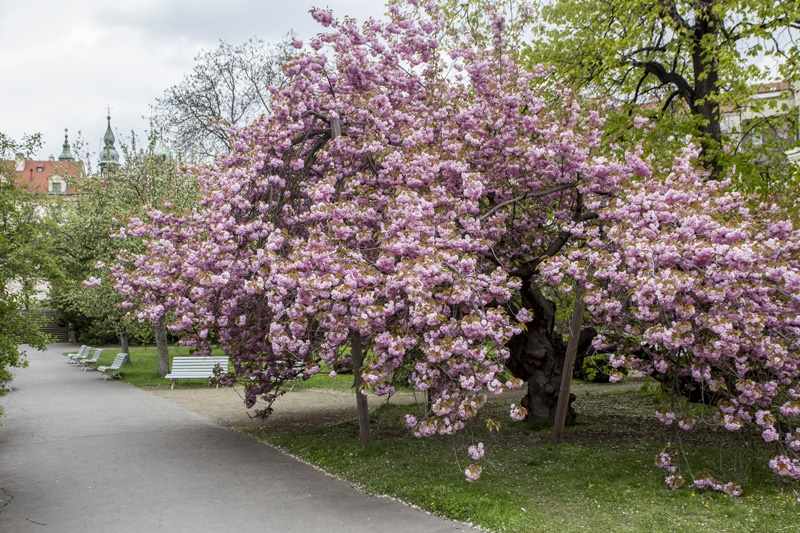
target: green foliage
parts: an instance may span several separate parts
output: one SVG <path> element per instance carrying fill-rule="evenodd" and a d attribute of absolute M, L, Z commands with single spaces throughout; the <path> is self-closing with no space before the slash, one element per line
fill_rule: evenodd
<path fill-rule="evenodd" d="M 133 134 L 131 146 L 121 146 L 124 162 L 121 167 L 102 175 L 82 176 L 75 185 L 81 193 L 66 211 L 61 230 L 63 246 L 62 252 L 66 277 L 51 290 L 51 304 L 61 318 L 74 324 L 78 330 L 81 342 L 104 342 L 108 339 L 127 334 L 142 343 L 153 339 L 152 325 L 132 322 L 119 306 L 120 297 L 109 282 L 109 267 L 123 250 L 131 252 L 139 251 L 141 243 L 135 239 L 122 240 L 114 238 L 133 216 L 145 218 L 149 206 L 161 209 L 171 205 L 173 209 L 186 209 L 196 205 L 197 185 L 194 179 L 182 173 L 179 160 L 158 158 L 154 154 L 157 138 L 151 135 L 147 146 L 143 148 L 137 145 L 137 138 Z M 91 278 L 98 278 L 101 282 L 99 286 L 87 287 L 83 283 Z"/>
<path fill-rule="evenodd" d="M 608 354 L 596 354 L 584 357 L 580 368 L 575 371 L 575 378 L 590 382 L 608 382 L 612 368 L 610 363 Z"/>
<path fill-rule="evenodd" d="M 609 121 L 608 128 L 612 141 L 627 136 L 633 116 L 644 116 L 659 126 L 651 132 L 663 154 L 673 154 L 675 146 L 690 137 L 702 145 L 705 163 L 716 175 L 735 168 L 743 189 L 764 192 L 763 173 L 768 172 L 773 183 L 783 178 L 782 169 L 773 167 L 772 159 L 759 156 L 759 152 L 780 156 L 795 136 L 783 137 L 778 143 L 764 143 L 768 148 L 754 151 L 739 140 L 754 135 L 753 124 L 744 123 L 727 138 L 721 132 L 722 113 L 782 114 L 785 110 L 768 108 L 772 101 L 752 99 L 759 85 L 769 81 L 797 81 L 800 63 L 794 43 L 798 35 L 796 21 L 800 19 L 800 4 L 793 2 L 776 3 L 763 0 L 713 0 L 708 2 L 637 0 L 612 0 L 598 3 L 590 0 L 538 0 L 538 15 L 531 27 L 533 36 L 522 55 L 530 66 L 541 64 L 554 68 L 557 80 L 577 89 L 588 98 L 612 104 L 617 117 Z M 769 120 L 757 119 L 755 126 L 767 129 Z M 499 2 L 519 6 L 520 1 Z M 483 0 L 472 0 L 466 4 L 479 4 Z"/>
<path fill-rule="evenodd" d="M 0 394 L 4 393 L 7 383 L 13 378 L 9 369 L 26 366 L 26 360 L 19 350 L 20 343 L 42 350 L 49 339 L 39 331 L 39 323 L 25 310 L 33 310 L 38 303 L 37 294 L 42 285 L 57 278 L 60 274 L 55 258 L 53 233 L 54 223 L 45 197 L 25 188 L 25 184 L 17 183 L 14 179 L 13 161 L 5 161 L 13 157 L 16 152 L 31 153 L 39 146 L 39 135 L 26 137 L 22 143 L 17 143 L 0 132 Z"/>

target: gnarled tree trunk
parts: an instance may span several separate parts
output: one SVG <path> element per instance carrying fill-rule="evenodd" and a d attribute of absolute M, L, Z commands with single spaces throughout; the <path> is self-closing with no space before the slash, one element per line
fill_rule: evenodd
<path fill-rule="evenodd" d="M 530 423 L 545 423 L 552 424 L 555 420 L 567 343 L 562 340 L 560 335 L 554 331 L 556 305 L 547 299 L 535 285 L 526 283 L 523 292 L 523 304 L 532 312 L 533 320 L 527 324 L 527 330 L 511 338 L 508 344 L 510 355 L 506 365 L 514 376 L 527 382 L 527 393 L 520 404 L 528 410 L 526 421 Z M 576 362 L 581 360 L 589 349 L 596 332 L 593 328 L 586 328 L 581 331 Z M 572 426 L 576 420 L 576 413 L 572 406 L 575 396 L 571 393 L 566 419 L 566 426 Z"/>

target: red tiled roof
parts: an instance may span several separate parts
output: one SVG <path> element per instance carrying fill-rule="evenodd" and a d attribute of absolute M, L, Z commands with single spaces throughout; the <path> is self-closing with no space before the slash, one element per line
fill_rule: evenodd
<path fill-rule="evenodd" d="M 76 193 L 74 186 L 69 183 L 83 171 L 83 162 L 78 162 L 51 160 L 47 161 L 25 160 L 23 170 L 17 170 L 19 164 L 15 161 L 1 161 L 3 169 L 0 173 L 9 176 L 14 176 L 17 183 L 29 185 L 34 192 L 45 194 L 49 193 L 48 182 L 51 177 L 58 176 L 64 179 L 68 184 L 66 191 L 62 191 L 61 194 L 72 195 Z"/>

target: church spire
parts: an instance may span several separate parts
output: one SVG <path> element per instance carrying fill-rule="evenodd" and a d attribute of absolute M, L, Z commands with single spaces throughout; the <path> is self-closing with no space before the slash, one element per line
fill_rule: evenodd
<path fill-rule="evenodd" d="M 68 139 L 68 129 L 65 128 L 65 138 L 64 143 L 62 147 L 62 151 L 58 158 L 59 161 L 74 161 L 74 157 L 73 157 Z"/>
<path fill-rule="evenodd" d="M 108 169 L 113 168 L 119 165 L 119 155 L 114 146 L 115 138 L 110 123 L 111 118 L 109 113 L 107 117 L 108 123 L 106 132 L 103 138 L 104 142 L 104 147 L 99 156 L 99 165 L 101 172 L 105 172 Z"/>
<path fill-rule="evenodd" d="M 172 159 L 172 156 L 163 139 L 163 131 L 159 131 L 159 139 L 153 150 L 153 155 L 157 161 L 164 162 Z"/>

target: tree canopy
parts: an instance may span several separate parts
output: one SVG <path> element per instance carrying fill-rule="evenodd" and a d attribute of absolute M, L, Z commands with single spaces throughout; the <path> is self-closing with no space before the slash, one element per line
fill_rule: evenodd
<path fill-rule="evenodd" d="M 277 44 L 268 44 L 259 39 L 251 39 L 236 46 L 221 40 L 217 49 L 201 52 L 196 56 L 194 70 L 179 83 L 168 88 L 153 108 L 153 120 L 158 127 L 162 128 L 180 151 L 190 157 L 211 158 L 216 154 L 231 149 L 229 127 L 242 127 L 252 122 L 261 115 L 270 111 L 269 86 L 281 84 L 284 79 L 281 68 L 291 47 L 291 39 L 288 35 L 285 40 Z"/>
<path fill-rule="evenodd" d="M 328 30 L 309 42 L 286 65 L 287 84 L 272 90 L 273 112 L 235 134 L 231 152 L 205 167 L 198 177 L 204 196 L 197 210 L 183 214 L 152 209 L 120 233 L 143 241 L 145 250 L 112 267 L 118 288 L 135 315 L 154 322 L 169 314 L 171 327 L 204 354 L 216 343 L 230 356 L 235 369 L 226 382 L 243 381 L 248 408 L 261 398 L 271 406 L 284 381 L 317 373 L 322 366 L 351 361 L 362 378 L 358 395 L 393 393 L 392 374 L 403 364 L 411 367 L 410 387 L 430 394 L 430 409 L 423 418 L 405 417 L 415 435 L 449 434 L 464 427 L 490 395 L 520 385 L 505 369 L 528 381 L 527 404 L 511 408 L 512 419 L 552 420 L 564 340 L 553 331 L 553 307 L 541 290 L 545 282 L 581 283 L 601 331 L 596 347 L 617 349 L 614 364 L 677 377 L 702 390 L 728 389 L 727 404 L 717 404 L 721 424 L 731 432 L 755 424 L 770 443 L 780 427 L 792 430 L 778 438 L 785 452 L 775 457 L 777 473 L 797 477 L 798 353 L 795 306 L 800 297 L 797 232 L 765 205 L 752 216 L 726 182 L 714 182 L 695 163 L 700 151 L 686 146 L 666 164 L 646 156 L 646 145 L 603 143 L 603 116 L 556 83 L 539 83 L 548 73 L 521 68 L 516 41 L 508 41 L 505 20 L 497 11 L 487 12 L 491 36 L 473 40 L 472 32 L 450 25 L 434 3 L 390 2 L 388 21 L 336 20 L 329 11 L 315 10 L 312 16 Z M 474 462 L 464 472 L 470 481 L 480 476 L 481 466 Z M 780 348 L 783 361 L 768 360 L 770 347 Z M 650 359 L 636 355 L 644 346 Z M 715 309 L 724 302 L 733 312 Z"/>
<path fill-rule="evenodd" d="M 26 344 L 38 349 L 43 349 L 49 338 L 40 331 L 38 322 L 24 311 L 37 307 L 37 294 L 41 289 L 40 285 L 57 278 L 58 272 L 53 235 L 53 221 L 47 203 L 43 201 L 42 195 L 27 189 L 24 183 L 17 182 L 13 166 L 13 158 L 17 152 L 28 154 L 40 146 L 38 135 L 31 136 L 18 143 L 0 132 L 0 394 L 4 392 L 6 385 L 12 378 L 9 368 L 26 366 L 26 361 L 20 351 L 19 345 Z"/>
<path fill-rule="evenodd" d="M 134 135 L 131 146 L 122 146 L 125 164 L 102 175 L 85 176 L 76 185 L 81 193 L 65 208 L 64 221 L 60 226 L 61 250 L 65 272 L 64 278 L 51 289 L 51 303 L 62 317 L 77 325 L 83 335 L 92 336 L 102 342 L 108 337 L 119 337 L 126 349 L 128 334 L 143 341 L 152 338 L 152 328 L 139 326 L 125 317 L 126 311 L 119 306 L 120 296 L 109 282 L 109 269 L 121 250 L 141 251 L 141 244 L 133 239 L 122 241 L 113 237 L 127 225 L 130 218 L 142 216 L 150 206 L 173 209 L 186 209 L 196 204 L 197 196 L 196 181 L 179 170 L 179 160 L 155 154 L 156 136 L 151 134 L 147 145 L 139 146 Z"/>
<path fill-rule="evenodd" d="M 566 82 L 608 102 L 652 107 L 656 110 L 689 119 L 687 133 L 692 134 L 702 145 L 706 162 L 717 174 L 724 158 L 720 122 L 722 110 L 738 110 L 746 104 L 754 105 L 750 98 L 760 84 L 773 80 L 798 80 L 800 61 L 796 46 L 800 30 L 800 3 L 793 1 L 776 3 L 759 0 L 713 0 L 702 2 L 675 0 L 611 0 L 598 2 L 582 0 L 543 0 L 538 3 L 541 15 L 527 53 L 529 61 L 554 66 Z"/>
<path fill-rule="evenodd" d="M 135 222 L 126 233 L 143 238 L 149 250 L 135 259 L 135 269 L 117 271 L 117 287 L 127 295 L 138 316 L 154 320 L 167 311 L 176 313 L 171 328 L 185 333 L 184 341 L 206 351 L 215 339 L 232 358 L 236 378 L 244 382 L 248 407 L 260 397 L 272 403 L 282 380 L 295 378 L 298 361 L 309 375 L 350 356 L 357 346 L 366 354 L 358 369 L 365 379 L 359 393 L 392 394 L 392 374 L 402 363 L 412 366 L 411 386 L 431 394 L 431 411 L 424 420 L 407 419 L 418 436 L 459 430 L 486 400 L 485 389 L 497 394 L 520 383 L 505 372 L 506 343 L 531 320 L 533 277 L 542 257 L 559 252 L 563 226 L 586 217 L 583 196 L 613 189 L 619 180 L 641 170 L 636 153 L 620 160 L 597 155 L 602 122 L 596 112 L 583 109 L 567 90 L 546 96 L 533 89 L 534 74 L 519 67 L 515 50 L 508 46 L 499 27 L 493 46 L 485 49 L 444 30 L 441 13 L 429 5 L 413 14 L 393 3 L 390 22 L 369 21 L 359 28 L 353 20 L 335 21 L 327 11 L 314 11 L 314 17 L 331 31 L 316 38 L 285 67 L 289 82 L 273 94 L 273 112 L 239 133 L 231 153 L 206 169 L 199 179 L 207 195 L 191 217 L 149 212 L 151 223 Z M 515 406 L 511 416 L 523 418 L 527 410 Z M 445 41 L 450 56 L 439 53 Z"/>

